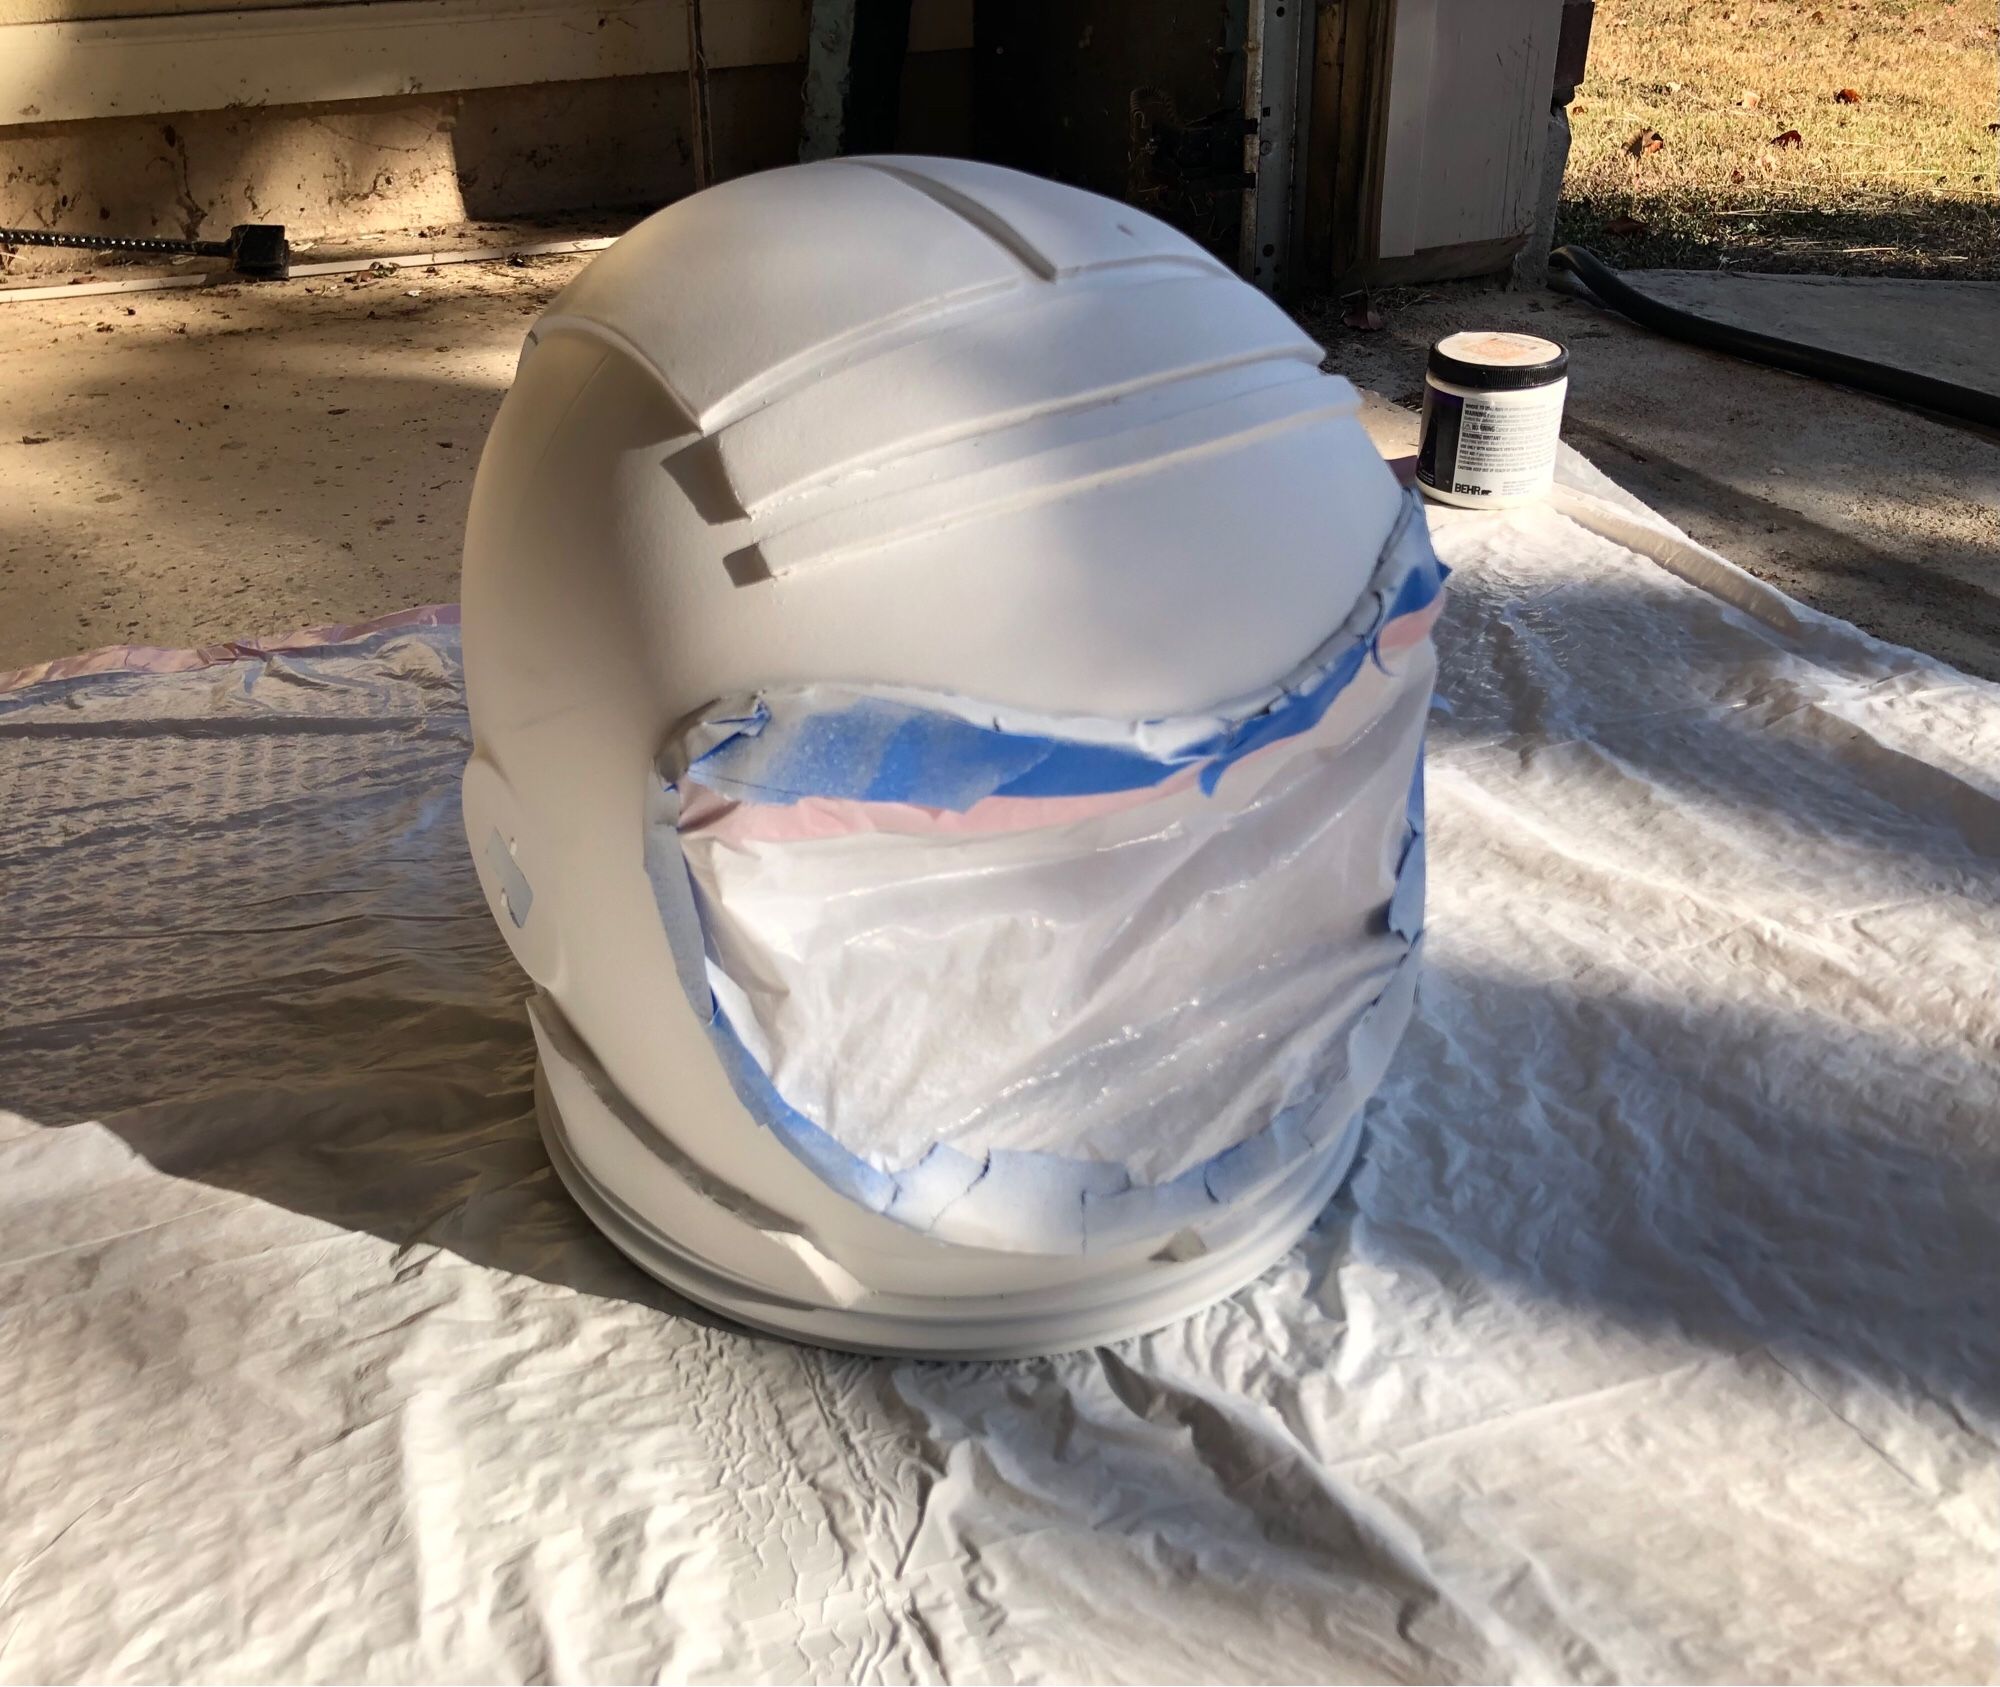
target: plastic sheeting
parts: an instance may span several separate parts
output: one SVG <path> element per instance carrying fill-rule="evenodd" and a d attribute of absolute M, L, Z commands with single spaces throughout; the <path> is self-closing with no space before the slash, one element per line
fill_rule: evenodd
<path fill-rule="evenodd" d="M 746 1106 L 846 1196 L 950 1242 L 1079 1252 L 1192 1223 L 1342 1132 L 1380 1077 L 1409 1010 L 1409 981 L 1392 990 L 1420 934 L 1423 874 L 1421 743 L 1435 669 L 1430 638 L 1443 584 L 1414 495 L 1367 588 L 1342 625 L 1284 682 L 1203 717 L 1130 723 L 1057 718 L 1004 720 L 962 699 L 820 685 L 721 703 L 679 732 L 663 760 L 678 806 L 646 839 L 654 884 L 671 886 L 684 860 L 701 927 L 679 916 L 683 895 L 661 898 L 682 975 Z"/>
<path fill-rule="evenodd" d="M 1787 605 L 1661 528 L 1569 459 L 1564 507 L 1433 518 L 1454 577 L 1430 739 L 1430 911 L 1424 991 L 1351 1184 L 1296 1253 L 1235 1299 L 1152 1337 L 1056 1360 L 991 1367 L 851 1360 L 723 1330 L 633 1273 L 563 1200 L 534 1133 L 523 987 L 479 898 L 456 817 L 465 735 L 452 630 L 417 627 L 162 675 L 80 674 L 0 696 L 4 1007 L 0 1039 L 0 1320 L 0 1678 L 1545 1679 L 1986 1679 L 2000 1604 L 2000 1006 L 2000 691 Z M 1694 584 L 1565 514 L 1666 555 Z"/>

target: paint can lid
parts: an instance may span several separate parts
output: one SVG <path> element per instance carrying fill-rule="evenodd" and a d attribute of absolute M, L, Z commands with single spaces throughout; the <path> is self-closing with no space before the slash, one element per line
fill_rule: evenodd
<path fill-rule="evenodd" d="M 1457 332 L 1433 344 L 1428 361 L 1428 374 L 1447 382 L 1481 391 L 1521 390 L 1548 385 L 1566 376 L 1569 352 L 1557 342 L 1521 332 L 1476 331 Z"/>

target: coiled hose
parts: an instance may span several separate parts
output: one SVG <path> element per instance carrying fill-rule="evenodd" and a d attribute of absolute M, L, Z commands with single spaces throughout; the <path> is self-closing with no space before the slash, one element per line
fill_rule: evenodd
<path fill-rule="evenodd" d="M 1718 321 L 1669 304 L 1639 291 L 1584 247 L 1564 245 L 1551 252 L 1549 267 L 1575 275 L 1599 301 L 1647 328 L 1674 339 L 1801 374 L 1835 382 L 1986 427 L 2000 429 L 2000 395 L 1892 365 Z"/>

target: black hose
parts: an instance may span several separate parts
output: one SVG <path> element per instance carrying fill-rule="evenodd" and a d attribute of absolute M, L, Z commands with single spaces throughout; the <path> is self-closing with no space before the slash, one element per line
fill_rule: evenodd
<path fill-rule="evenodd" d="M 2000 395 L 1845 353 L 1732 325 L 1663 302 L 1638 290 L 1585 248 L 1565 245 L 1551 253 L 1550 268 L 1571 272 L 1603 303 L 1649 329 L 1675 339 L 1805 375 L 1828 380 L 1990 428 L 2000 428 Z"/>

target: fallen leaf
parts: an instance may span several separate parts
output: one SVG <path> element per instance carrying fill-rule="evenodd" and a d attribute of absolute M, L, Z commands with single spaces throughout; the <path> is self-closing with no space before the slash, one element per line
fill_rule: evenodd
<path fill-rule="evenodd" d="M 1737 103 L 1742 108 L 1755 110 L 1760 104 L 1760 96 L 1758 92 L 1751 90 L 1743 90 Z"/>
<path fill-rule="evenodd" d="M 1620 216 L 1609 221 L 1605 226 L 1607 233 L 1621 237 L 1643 236 L 1651 234 L 1651 226 L 1631 216 Z"/>
<path fill-rule="evenodd" d="M 1824 12 L 1816 9 L 1810 15 L 1809 22 L 1817 24 L 1822 24 L 1826 21 Z"/>
<path fill-rule="evenodd" d="M 1863 96 L 1859 91 L 1852 88 L 1841 88 L 1834 97 L 1835 103 L 1846 105 L 1858 105 L 1863 103 Z"/>
<path fill-rule="evenodd" d="M 1733 184 L 1742 184 L 1745 180 L 1744 172 L 1739 168 L 1732 172 L 1731 180 Z"/>
<path fill-rule="evenodd" d="M 1657 130 L 1641 129 L 1626 145 L 1626 150 L 1636 157 L 1663 150 L 1664 140 Z"/>
<path fill-rule="evenodd" d="M 1780 149 L 1797 149 L 1803 146 L 1803 137 L 1797 129 L 1790 129 L 1773 138 L 1771 145 Z"/>
<path fill-rule="evenodd" d="M 1363 332 L 1379 332 L 1386 326 L 1386 316 L 1364 298 L 1349 305 L 1343 313 L 1342 321 L 1347 328 Z"/>

